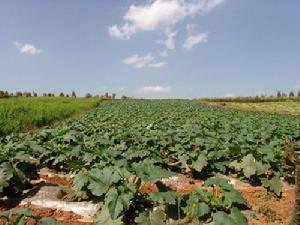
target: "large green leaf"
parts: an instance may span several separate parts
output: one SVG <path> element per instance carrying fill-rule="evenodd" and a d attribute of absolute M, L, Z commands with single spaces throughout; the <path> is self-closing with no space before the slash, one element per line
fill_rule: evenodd
<path fill-rule="evenodd" d="M 92 169 L 89 174 L 89 183 L 88 188 L 94 196 L 99 196 L 99 197 L 106 193 L 111 185 L 114 183 L 118 182 L 120 179 L 120 177 L 117 172 L 112 169 L 114 168 L 105 168 L 103 169 Z"/>
<path fill-rule="evenodd" d="M 263 186 L 270 189 L 272 191 L 278 196 L 280 196 L 282 192 L 283 185 L 282 182 L 278 176 L 274 176 L 274 177 L 269 180 L 270 179 L 264 178 L 261 179 L 262 183 Z"/>
<path fill-rule="evenodd" d="M 231 206 L 232 206 L 232 204 L 247 205 L 247 203 L 243 197 L 240 193 L 241 192 L 239 192 L 235 190 L 232 190 L 228 192 L 225 192 L 224 197 L 224 204 Z"/>
<path fill-rule="evenodd" d="M 2 190 L 7 187 L 8 187 L 10 179 L 14 176 L 14 169 L 10 163 L 6 162 L 5 162 L 0 165 L 0 193 L 4 191 Z"/>
<path fill-rule="evenodd" d="M 18 215 L 16 219 L 13 223 L 13 225 L 26 225 L 26 219 L 27 219 L 25 215 Z"/>
<path fill-rule="evenodd" d="M 209 207 L 206 203 L 202 202 L 198 204 L 195 209 L 196 209 L 198 217 L 201 217 L 206 215 L 210 212 L 210 208 Z"/>
<path fill-rule="evenodd" d="M 149 198 L 150 200 L 155 202 L 164 203 L 175 204 L 178 197 L 178 196 L 175 192 L 171 191 L 166 191 L 168 192 L 153 192 L 149 194 Z"/>
<path fill-rule="evenodd" d="M 230 214 L 226 214 L 225 212 L 220 211 L 214 214 L 213 216 L 214 224 L 217 225 L 247 225 L 247 219 L 243 213 L 238 209 L 236 208 L 232 208 Z"/>
<path fill-rule="evenodd" d="M 122 219 L 121 217 L 114 220 L 112 219 L 108 209 L 105 207 L 104 206 L 98 214 L 96 214 L 94 222 L 95 225 L 123 225 Z"/>
<path fill-rule="evenodd" d="M 128 210 L 130 203 L 131 200 L 134 196 L 132 192 L 122 193 L 118 193 L 118 190 L 114 188 L 111 188 L 106 195 L 105 200 L 105 204 L 108 209 L 112 218 L 112 219 L 116 219 L 120 216 L 122 211 L 124 210 Z"/>
<path fill-rule="evenodd" d="M 211 193 L 205 191 L 199 190 L 189 195 L 188 199 L 186 202 L 186 206 L 182 208 L 186 215 L 190 218 L 198 218 L 204 216 L 205 216 L 210 213 L 211 210 L 209 205 L 207 204 L 211 203 Z"/>
<path fill-rule="evenodd" d="M 252 177 L 251 176 L 256 174 L 256 161 L 252 154 L 248 154 L 247 156 L 243 157 L 242 162 L 242 166 L 244 175 L 248 178 Z"/>
<path fill-rule="evenodd" d="M 175 174 L 160 167 L 153 165 L 141 164 L 139 164 L 134 166 L 135 171 L 138 177 L 140 177 L 143 181 L 148 182 L 154 182 L 154 183 L 164 178 L 168 178 L 174 175 L 176 175 Z"/>
<path fill-rule="evenodd" d="M 135 220 L 136 223 L 140 225 L 165 225 L 166 223 L 166 215 L 163 209 L 159 208 L 157 208 L 152 211 L 153 212 L 146 212 L 140 213 L 138 217 Z"/>
<path fill-rule="evenodd" d="M 196 171 L 201 172 L 204 167 L 207 166 L 207 157 L 205 155 L 201 154 L 200 154 L 197 159 L 196 161 L 193 161 L 192 166 Z"/>
<path fill-rule="evenodd" d="M 87 185 L 89 181 L 89 177 L 87 173 L 88 172 L 84 172 L 82 171 L 78 173 L 74 176 L 73 181 L 73 186 L 76 191 L 81 191 L 83 187 Z"/>

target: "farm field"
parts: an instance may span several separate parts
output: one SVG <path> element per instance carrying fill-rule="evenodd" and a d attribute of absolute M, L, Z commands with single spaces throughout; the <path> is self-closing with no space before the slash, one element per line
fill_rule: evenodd
<path fill-rule="evenodd" d="M 23 195 L 24 191 L 32 187 L 32 181 L 39 180 L 39 169 L 48 168 L 58 173 L 70 174 L 62 199 L 73 201 L 91 201 L 101 204 L 101 208 L 94 219 L 95 224 L 211 224 L 219 225 L 274 224 L 288 223 L 292 215 L 294 186 L 282 181 L 290 180 L 293 172 L 293 165 L 286 163 L 285 152 L 298 149 L 300 144 L 300 116 L 263 113 L 221 108 L 185 100 L 115 100 L 104 101 L 97 107 L 79 118 L 62 122 L 56 127 L 27 134 L 17 134 L 2 138 L 0 142 L 0 196 L 10 199 L 12 196 Z M 30 216 L 20 210 L 23 218 Z"/>
<path fill-rule="evenodd" d="M 285 114 L 289 114 L 300 115 L 300 101 L 281 101 L 277 102 L 261 102 L 253 103 L 249 102 L 245 103 L 241 102 L 227 102 L 223 103 L 219 102 L 206 102 L 206 104 L 210 104 L 210 105 L 226 107 L 227 108 L 242 109 L 254 111 L 272 112 Z"/>
<path fill-rule="evenodd" d="M 12 97 L 14 98 L 0 99 L 0 136 L 8 135 L 13 132 L 27 131 L 29 130 L 47 125 L 49 125 L 55 121 L 66 118 L 72 115 L 91 109 L 99 104 L 99 99 L 93 98 L 75 98 L 53 97 L 32 97 L 28 98 L 24 97 Z"/>

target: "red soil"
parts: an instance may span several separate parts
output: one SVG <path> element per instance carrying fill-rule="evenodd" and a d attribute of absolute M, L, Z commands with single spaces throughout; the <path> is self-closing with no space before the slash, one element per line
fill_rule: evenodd
<path fill-rule="evenodd" d="M 275 225 L 288 224 L 291 218 L 292 218 L 295 201 L 295 191 L 293 187 L 285 188 L 281 198 L 278 198 L 274 195 L 267 192 L 265 188 L 261 187 L 255 187 L 247 184 L 237 188 L 250 205 L 251 210 L 255 213 L 255 217 L 249 221 L 249 225 Z M 68 225 L 91 225 L 92 223 L 80 221 L 81 216 L 73 213 L 54 209 L 38 208 L 28 205 L 26 206 L 16 206 L 15 208 L 31 207 L 33 210 L 33 216 L 41 215 L 40 216 L 55 218 L 58 221 Z M 183 194 L 187 194 L 193 191 L 197 187 L 203 186 L 203 181 L 190 179 L 180 175 L 179 179 L 173 180 L 171 179 L 163 180 L 163 183 L 167 186 L 176 191 Z M 66 177 L 59 177 L 42 175 L 40 181 L 31 183 L 38 184 L 42 182 L 61 185 L 67 185 L 71 183 Z M 146 183 L 139 191 L 144 194 L 158 190 L 155 184 L 151 183 Z M 37 225 L 38 223 L 32 219 L 29 219 L 29 225 Z M 6 220 L 2 218 L 0 221 L 0 225 L 8 224 Z M 11 208 L 0 207 L 0 211 L 11 209 Z"/>

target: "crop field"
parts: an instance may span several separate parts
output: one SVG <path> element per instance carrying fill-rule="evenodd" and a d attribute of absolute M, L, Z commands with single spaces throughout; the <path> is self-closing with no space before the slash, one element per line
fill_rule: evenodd
<path fill-rule="evenodd" d="M 0 136 L 2 136 L 15 132 L 25 131 L 50 124 L 58 120 L 63 119 L 74 114 L 75 113 L 79 113 L 91 109 L 99 104 L 99 99 L 93 98 L 75 98 L 53 97 L 33 97 L 29 98 L 23 97 L 15 97 L 11 98 L 5 99 L 0 99 Z"/>
<path fill-rule="evenodd" d="M 254 103 L 248 102 L 227 102 L 223 103 L 223 105 L 219 102 L 209 102 L 206 104 L 208 104 L 230 108 L 238 109 L 242 109 L 254 111 L 271 112 L 286 114 L 289 114 L 300 115 L 300 101 L 296 101 L 290 100 L 291 101 L 265 102 L 258 102 Z"/>
<path fill-rule="evenodd" d="M 27 134 L 17 134 L 4 137 L 0 141 L 0 197 L 9 198 L 22 194 L 25 190 L 30 188 L 29 181 L 39 179 L 39 170 L 46 167 L 57 172 L 70 175 L 71 179 L 63 198 L 72 201 L 91 201 L 102 204 L 93 221 L 100 225 L 138 224 L 142 225 L 187 224 L 242 225 L 251 224 L 279 224 L 283 221 L 271 218 L 273 223 L 253 223 L 248 211 L 268 215 L 273 209 L 266 205 L 254 212 L 246 197 L 236 189 L 234 181 L 267 190 L 266 197 L 270 196 L 278 202 L 285 197 L 283 181 L 293 175 L 294 166 L 285 162 L 285 151 L 300 148 L 300 116 L 272 114 L 221 108 L 185 100 L 115 100 L 101 102 L 99 106 L 79 118 L 62 122 L 54 128 L 41 130 Z M 167 183 L 182 176 L 193 184 L 200 184 L 189 190 L 179 190 L 178 183 Z M 23 220 L 28 215 L 22 211 Z M 248 198 L 253 200 L 255 192 Z"/>

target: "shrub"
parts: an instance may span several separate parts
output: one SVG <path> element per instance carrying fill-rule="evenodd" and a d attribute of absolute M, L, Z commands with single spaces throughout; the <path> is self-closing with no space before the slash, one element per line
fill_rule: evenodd
<path fill-rule="evenodd" d="M 86 93 L 85 98 L 91 98 L 93 96 L 89 93 Z"/>
<path fill-rule="evenodd" d="M 72 97 L 76 98 L 76 94 L 75 91 L 72 91 L 71 96 Z"/>

